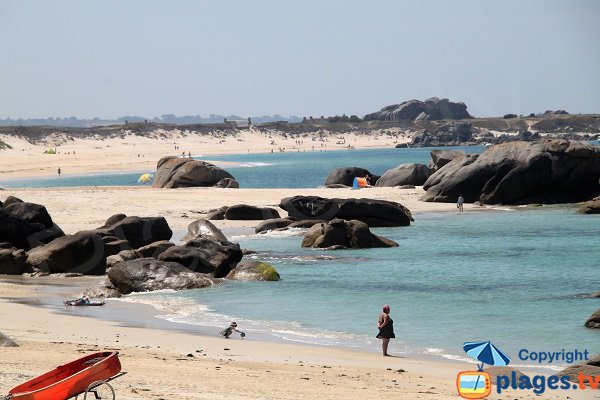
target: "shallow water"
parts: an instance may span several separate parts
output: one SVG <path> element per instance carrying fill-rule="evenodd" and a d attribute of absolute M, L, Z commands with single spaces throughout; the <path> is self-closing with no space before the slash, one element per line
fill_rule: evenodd
<path fill-rule="evenodd" d="M 224 168 L 234 176 L 242 188 L 313 188 L 323 185 L 327 176 L 331 170 L 341 167 L 357 166 L 365 168 L 377 175 L 381 175 L 387 170 L 404 163 L 421 163 L 428 164 L 431 158 L 430 151 L 434 148 L 417 148 L 401 149 L 389 148 L 387 149 L 346 150 L 323 152 L 303 152 L 269 153 L 195 157 L 195 159 L 208 160 Z M 137 171 L 122 173 L 98 174 L 83 176 L 73 176 L 65 175 L 58 177 L 15 179 L 0 181 L 2 187 L 61 187 L 84 186 L 128 186 L 135 185 L 142 174 L 154 171 Z M 481 146 L 448 147 L 443 149 L 456 149 L 472 153 L 480 153 L 485 149 Z"/>
<path fill-rule="evenodd" d="M 400 244 L 399 248 L 329 251 L 300 248 L 301 237 L 283 234 L 234 237 L 241 245 L 262 252 L 250 258 L 268 261 L 278 269 L 282 277 L 280 282 L 230 282 L 215 288 L 173 293 L 137 294 L 132 301 L 155 305 L 161 309 L 161 318 L 174 322 L 222 327 L 234 319 L 247 334 L 268 335 L 291 341 L 377 350 L 380 343 L 375 337 L 377 317 L 383 303 L 391 305 L 397 339 L 393 343 L 395 353 L 433 354 L 450 358 L 464 358 L 462 342 L 490 340 L 514 358 L 520 348 L 541 351 L 557 351 L 575 348 L 592 352 L 600 351 L 598 332 L 583 327 L 583 323 L 600 305 L 599 300 L 584 297 L 599 289 L 598 256 L 600 252 L 600 225 L 597 217 L 576 214 L 573 207 L 558 206 L 530 209 L 522 207 L 501 211 L 419 215 L 411 227 L 376 229 L 377 233 L 392 238 Z"/>

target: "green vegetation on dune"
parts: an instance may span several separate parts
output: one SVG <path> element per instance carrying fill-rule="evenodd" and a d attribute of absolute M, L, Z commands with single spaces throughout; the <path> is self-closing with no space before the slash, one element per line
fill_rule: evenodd
<path fill-rule="evenodd" d="M 0 141 L 0 150 L 8 149 L 12 149 L 12 146 L 6 143 L 1 140 Z"/>

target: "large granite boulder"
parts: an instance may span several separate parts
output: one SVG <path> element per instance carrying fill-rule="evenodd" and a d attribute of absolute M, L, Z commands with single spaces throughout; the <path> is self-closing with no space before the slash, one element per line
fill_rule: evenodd
<path fill-rule="evenodd" d="M 141 258 L 149 258 L 150 256 L 145 257 L 140 253 L 135 250 L 123 250 L 117 254 L 113 255 L 107 256 L 106 261 L 106 268 L 107 270 L 122 262 L 136 259 Z M 151 258 L 157 258 L 156 256 Z"/>
<path fill-rule="evenodd" d="M 223 206 L 218 209 L 212 210 L 209 211 L 206 216 L 206 220 L 224 220 L 225 218 L 225 212 L 226 212 L 228 208 L 227 206 Z"/>
<path fill-rule="evenodd" d="M 595 379 L 600 375 L 600 367 L 592 365 L 585 363 L 581 363 L 568 366 L 568 367 L 563 370 L 555 374 L 560 377 L 567 376 L 569 381 L 574 382 L 579 384 L 579 375 L 581 374 L 585 375 L 584 379 L 584 383 L 589 389 L 590 385 L 589 378 L 591 377 Z"/>
<path fill-rule="evenodd" d="M 226 241 L 219 242 L 204 238 L 200 238 L 189 241 L 183 246 L 174 246 L 168 249 L 157 258 L 162 261 L 176 262 L 184 266 L 193 271 L 210 274 L 217 278 L 225 277 L 239 262 L 242 258 L 243 254 L 239 244 Z"/>
<path fill-rule="evenodd" d="M 242 204 L 238 205 L 235 205 L 227 208 L 223 217 L 227 220 L 263 220 L 276 218 L 280 218 L 279 213 L 275 209 L 267 207 L 259 207 Z"/>
<path fill-rule="evenodd" d="M 106 258 L 104 248 L 104 243 L 100 235 L 90 232 L 84 232 L 73 235 L 69 235 L 58 238 L 43 246 L 37 247 L 28 252 L 28 257 L 27 262 L 38 270 L 50 273 L 78 273 L 90 275 L 100 275 L 105 273 L 106 263 Z"/>
<path fill-rule="evenodd" d="M 113 236 L 128 241 L 132 249 L 145 246 L 161 240 L 169 240 L 172 235 L 172 231 L 164 217 L 141 217 L 133 216 L 122 218 L 116 220 L 113 215 L 107 222 L 117 221 L 110 225 L 107 224 L 90 232 L 98 234 L 102 236 Z"/>
<path fill-rule="evenodd" d="M 185 242 L 191 240 L 198 238 L 205 238 L 217 241 L 227 241 L 226 236 L 222 232 L 222 231 L 209 221 L 205 219 L 198 219 L 188 225 L 188 230 L 185 236 L 181 240 Z"/>
<path fill-rule="evenodd" d="M 159 261 L 153 258 L 141 258 L 120 263 L 114 266 L 109 270 L 108 275 L 109 280 L 120 293 L 124 294 L 128 294 L 132 292 L 143 292 L 168 289 L 177 290 L 200 288 L 208 287 L 214 285 L 215 281 L 210 277 L 204 274 L 194 272 L 183 266 L 174 262 Z"/>
<path fill-rule="evenodd" d="M 287 218 L 275 218 L 273 219 L 269 219 L 262 222 L 255 227 L 255 233 L 257 234 L 277 229 L 285 228 L 286 227 L 293 223 L 293 221 Z"/>
<path fill-rule="evenodd" d="M 38 223 L 43 225 L 46 227 L 52 227 L 53 223 L 52 219 L 46 209 L 43 205 L 33 203 L 25 202 L 16 202 L 4 207 L 5 210 L 21 218 L 30 224 L 34 223 Z"/>
<path fill-rule="evenodd" d="M 204 187 L 214 186 L 223 179 L 228 178 L 234 179 L 234 177 L 226 171 L 210 163 L 186 158 L 168 157 L 164 157 L 158 162 L 154 180 L 153 187 L 158 188 Z"/>
<path fill-rule="evenodd" d="M 464 157 L 466 154 L 465 152 L 456 150 L 437 150 L 437 149 L 430 152 L 432 160 L 430 163 L 429 168 L 434 171 L 438 170 L 456 158 Z"/>
<path fill-rule="evenodd" d="M 27 263 L 27 253 L 22 249 L 13 248 L 0 248 L 0 274 L 13 275 L 18 275 L 27 272 L 31 272 L 31 267 Z"/>
<path fill-rule="evenodd" d="M 584 203 L 578 210 L 579 213 L 586 214 L 600 214 L 600 197 L 599 197 Z"/>
<path fill-rule="evenodd" d="M 352 186 L 355 177 L 369 177 L 370 184 L 374 185 L 379 177 L 373 174 L 366 169 L 358 167 L 346 167 L 344 168 L 338 168 L 330 172 L 330 173 L 326 179 L 324 185 L 328 187 L 333 187 L 330 185 L 337 185 Z"/>
<path fill-rule="evenodd" d="M 233 270 L 231 270 L 227 276 L 228 279 L 241 280 L 268 281 L 280 281 L 280 276 L 276 269 L 271 265 L 267 263 L 258 261 L 247 261 L 239 263 Z"/>
<path fill-rule="evenodd" d="M 302 245 L 303 247 L 324 248 L 340 249 L 341 248 L 363 248 L 386 247 L 398 247 L 397 243 L 389 239 L 378 236 L 370 232 L 368 225 L 363 222 L 355 220 L 346 221 L 339 219 L 334 220 L 314 226 L 305 233 Z"/>
<path fill-rule="evenodd" d="M 5 199 L 3 207 L 7 207 L 13 204 L 23 202 L 23 200 L 17 197 L 13 196 L 9 196 Z"/>
<path fill-rule="evenodd" d="M 591 315 L 585 323 L 585 327 L 589 328 L 600 329 L 600 309 L 599 309 Z"/>
<path fill-rule="evenodd" d="M 239 188 L 239 184 L 235 179 L 231 178 L 223 178 L 214 186 L 221 188 Z"/>
<path fill-rule="evenodd" d="M 561 140 L 548 140 L 539 142 L 526 142 L 518 141 L 505 143 L 491 147 L 477 158 L 467 156 L 455 159 L 431 176 L 424 185 L 426 193 L 421 200 L 440 202 L 455 202 L 461 193 L 467 203 L 478 201 L 489 204 L 569 203 L 588 200 L 600 194 L 600 147 L 590 145 L 586 143 Z"/>
<path fill-rule="evenodd" d="M 282 199 L 280 203 L 280 207 L 288 212 L 289 218 L 297 220 L 331 220 L 336 218 L 350 220 L 355 219 L 366 223 L 372 227 L 408 226 L 413 219 L 409 210 L 401 204 L 389 201 L 372 199 L 342 199 L 336 198 L 330 199 L 314 196 L 295 196 Z"/>
<path fill-rule="evenodd" d="M 0 347 L 19 347 L 19 346 L 16 342 L 6 335 L 0 332 Z"/>
<path fill-rule="evenodd" d="M 16 248 L 28 250 L 39 245 L 40 244 L 35 235 L 39 230 L 39 228 L 44 228 L 43 225 L 36 227 L 32 226 L 20 217 L 14 215 L 3 208 L 0 208 L 0 242 L 8 242 L 14 245 Z"/>
<path fill-rule="evenodd" d="M 139 248 L 135 251 L 138 253 L 144 258 L 150 257 L 154 258 L 158 258 L 158 256 L 171 247 L 175 246 L 175 244 L 167 240 L 161 240 Z"/>
<path fill-rule="evenodd" d="M 387 106 L 377 112 L 365 115 L 364 120 L 368 121 L 372 120 L 385 121 L 412 120 L 438 120 L 447 119 L 456 120 L 473 118 L 467 111 L 467 106 L 461 102 L 451 102 L 447 99 L 442 99 L 434 97 L 423 101 L 415 100 L 411 100 L 398 104 Z"/>
<path fill-rule="evenodd" d="M 423 164 L 408 163 L 406 164 L 402 164 L 395 168 L 386 171 L 379 179 L 376 184 L 376 186 L 385 187 L 391 187 L 405 185 L 411 185 L 420 186 L 424 184 L 431 174 L 429 167 Z"/>

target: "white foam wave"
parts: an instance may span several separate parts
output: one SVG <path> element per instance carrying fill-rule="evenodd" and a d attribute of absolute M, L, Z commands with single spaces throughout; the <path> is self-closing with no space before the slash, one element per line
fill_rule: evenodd
<path fill-rule="evenodd" d="M 230 237 L 233 240 L 237 240 L 241 239 L 246 240 L 260 240 L 268 238 L 280 238 L 291 237 L 302 236 L 307 229 L 301 228 L 290 228 L 285 230 L 270 230 L 263 233 L 252 235 L 239 235 Z"/>
<path fill-rule="evenodd" d="M 242 162 L 244 163 L 240 163 L 236 166 L 241 167 L 249 168 L 266 166 L 274 165 L 273 163 L 257 162 Z"/>

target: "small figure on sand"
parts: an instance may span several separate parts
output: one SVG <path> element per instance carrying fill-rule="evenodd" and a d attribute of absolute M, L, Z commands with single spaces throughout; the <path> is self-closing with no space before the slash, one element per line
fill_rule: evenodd
<path fill-rule="evenodd" d="M 220 333 L 223 336 L 227 339 L 230 336 L 235 332 L 239 333 L 242 339 L 246 338 L 245 337 L 245 333 L 236 329 L 237 327 L 237 323 L 235 322 L 231 322 L 230 326 L 223 329 Z"/>
<path fill-rule="evenodd" d="M 463 213 L 463 209 L 464 199 L 462 194 L 461 193 L 457 201 L 457 208 L 459 209 L 460 213 Z"/>
<path fill-rule="evenodd" d="M 57 172 L 57 173 L 60 178 L 61 173 L 61 169 L 62 168 L 58 167 Z"/>
<path fill-rule="evenodd" d="M 378 339 L 382 339 L 382 344 L 383 356 L 389 356 L 388 351 L 389 342 L 391 338 L 395 338 L 393 327 L 393 320 L 389 317 L 390 309 L 390 305 L 385 305 L 379 317 L 378 322 L 378 326 L 379 332 L 377 336 Z"/>

